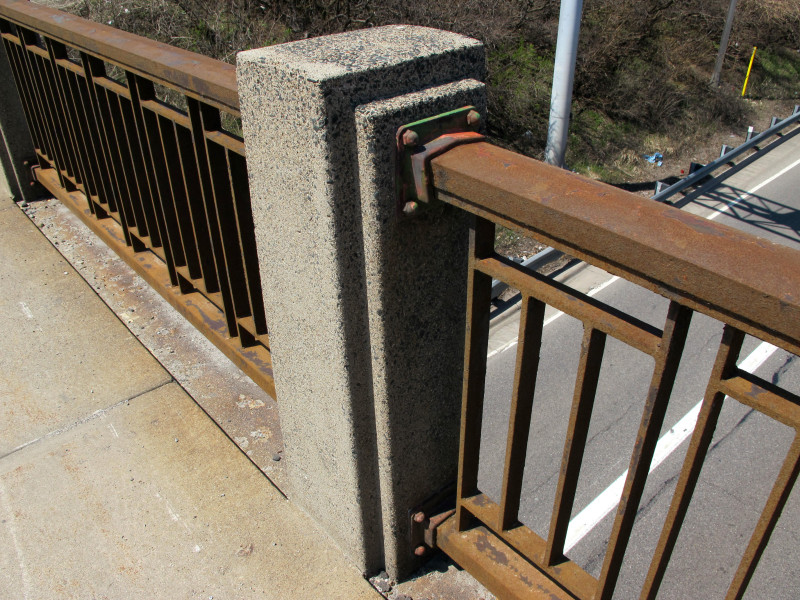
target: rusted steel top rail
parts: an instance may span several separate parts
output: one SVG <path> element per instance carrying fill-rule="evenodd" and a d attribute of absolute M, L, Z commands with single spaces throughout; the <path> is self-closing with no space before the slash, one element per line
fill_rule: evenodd
<path fill-rule="evenodd" d="M 486 143 L 478 143 L 457 147 L 432 161 L 433 182 L 439 199 L 551 245 L 706 314 L 735 326 L 797 354 L 800 350 L 800 252 L 613 187 L 568 172 Z"/>
<path fill-rule="evenodd" d="M 24 0 L 0 0 L 0 14 L 6 19 L 19 25 L 41 32 L 51 38 L 134 73 L 176 89 L 188 96 L 209 104 L 238 116 L 239 104 L 234 66 L 184 50 L 137 36 L 108 26 L 91 22 L 72 15 Z"/>

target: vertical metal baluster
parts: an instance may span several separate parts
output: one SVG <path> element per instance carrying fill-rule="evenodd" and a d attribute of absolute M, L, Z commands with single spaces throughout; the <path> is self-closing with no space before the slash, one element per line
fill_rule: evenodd
<path fill-rule="evenodd" d="M 65 69 L 58 64 L 58 60 L 67 60 L 67 51 L 64 45 L 45 38 L 46 48 L 50 57 L 49 62 L 51 69 L 54 86 L 51 91 L 55 97 L 55 101 L 60 110 L 64 127 L 64 141 L 67 151 L 72 154 L 74 171 L 73 176 L 77 185 L 85 194 L 90 211 L 94 214 L 95 208 L 92 200 L 93 186 L 90 180 L 89 168 L 86 163 L 87 155 L 77 120 Z"/>
<path fill-rule="evenodd" d="M 691 321 L 692 310 L 671 301 L 659 349 L 655 356 L 655 366 L 653 375 L 621 499 L 617 512 L 599 582 L 597 598 L 605 600 L 610 599 L 617 581 L 627 545 L 633 526 L 671 394 Z"/>
<path fill-rule="evenodd" d="M 8 39 L 4 38 L 3 43 L 6 54 L 20 99 L 34 146 L 37 152 L 47 154 L 44 147 L 43 137 L 33 101 L 26 76 L 20 62 L 21 46 Z M 11 24 L 4 20 L 0 20 L 0 32 L 13 36 Z M 36 156 L 40 167 L 47 167 L 41 156 Z"/>
<path fill-rule="evenodd" d="M 81 61 L 84 69 L 85 85 L 84 97 L 90 104 L 96 125 L 95 136 L 97 143 L 96 147 L 102 157 L 104 178 L 109 195 L 108 200 L 109 212 L 117 212 L 127 246 L 133 246 L 135 242 L 130 234 L 130 222 L 123 197 L 125 183 L 120 172 L 119 161 L 119 154 L 113 151 L 113 133 L 108 112 L 107 99 L 96 79 L 105 77 L 105 67 L 102 61 L 81 52 Z"/>
<path fill-rule="evenodd" d="M 101 106 L 105 109 L 104 118 L 106 125 L 109 129 L 109 148 L 115 161 L 116 172 L 120 183 L 120 202 L 124 207 L 129 229 L 136 245 L 134 247 L 136 251 L 143 251 L 147 249 L 144 239 L 147 235 L 147 228 L 141 206 L 137 200 L 138 190 L 134 175 L 132 171 L 133 165 L 122 119 L 119 93 L 100 85 L 97 92 L 102 95 Z"/>
<path fill-rule="evenodd" d="M 534 396 L 538 370 L 546 304 L 534 298 L 524 297 L 521 306 L 514 385 L 510 411 L 498 526 L 501 531 L 510 528 L 517 523 Z"/>
<path fill-rule="evenodd" d="M 736 370 L 736 362 L 739 356 L 744 339 L 744 333 L 726 324 L 701 408 L 668 513 L 642 591 L 641 598 L 654 600 L 661 584 L 703 466 L 716 426 L 725 396 L 719 389 L 721 380 L 730 377 Z"/>
<path fill-rule="evenodd" d="M 139 142 L 133 115 L 132 100 L 122 93 L 114 93 L 116 100 L 110 100 L 111 112 L 123 159 L 122 164 L 131 194 L 129 199 L 135 216 L 138 231 L 141 236 L 149 239 L 149 247 L 156 247 L 161 246 L 156 225 L 153 218 L 152 210 L 148 212 L 149 196 L 149 185 L 146 178 L 142 152 Z M 131 91 L 125 88 L 128 93 Z"/>
<path fill-rule="evenodd" d="M 466 529 L 472 518 L 462 504 L 462 500 L 479 492 L 477 485 L 487 358 L 491 296 L 491 277 L 476 270 L 476 262 L 493 254 L 495 225 L 491 222 L 475 216 L 470 231 L 470 249 L 469 262 L 466 333 L 458 474 L 456 504 L 456 526 L 459 531 Z"/>
<path fill-rule="evenodd" d="M 44 87 L 42 91 L 44 101 L 55 129 L 56 143 L 59 150 L 60 164 L 61 171 L 77 181 L 79 177 L 79 170 L 76 164 L 76 158 L 70 144 L 70 138 L 71 134 L 65 114 L 60 104 L 60 98 L 55 72 L 56 66 L 50 58 L 46 58 L 35 52 L 32 57 L 39 65 Z M 41 38 L 45 44 L 45 48 L 35 47 L 47 53 L 46 48 L 49 39 L 41 35 Z M 68 189 L 72 189 L 72 183 L 67 180 L 66 185 Z"/>
<path fill-rule="evenodd" d="M 169 127 L 162 127 L 162 140 L 165 156 L 174 158 L 167 162 L 169 176 L 176 214 L 178 215 L 178 225 L 182 247 L 188 269 L 193 280 L 202 278 L 202 272 L 198 250 L 192 225 L 192 217 L 188 199 L 187 192 L 178 143 L 177 123 L 172 122 Z"/>
<path fill-rule="evenodd" d="M 211 239 L 217 276 L 224 312 L 229 333 L 233 338 L 239 335 L 231 289 L 231 285 L 225 263 L 225 258 L 215 202 L 214 192 L 206 143 L 204 105 L 193 99 L 187 97 L 193 137 L 196 161 L 200 178 L 206 222 Z"/>
<path fill-rule="evenodd" d="M 211 240 L 216 276 L 222 301 L 222 307 L 230 335 L 238 335 L 238 332 L 228 276 L 224 261 L 224 255 L 217 217 L 217 212 L 214 206 L 214 195 L 207 155 L 206 140 L 201 103 L 191 98 L 187 98 L 192 128 L 192 134 L 195 157 L 199 179 L 207 228 Z"/>
<path fill-rule="evenodd" d="M 226 149 L 206 139 L 206 151 L 211 179 L 215 210 L 221 238 L 224 262 L 228 276 L 235 314 L 238 319 L 252 315 L 244 269 L 237 225 L 233 203 Z M 203 116 L 204 131 L 219 131 L 221 126 L 218 110 L 205 107 L 200 111 Z"/>
<path fill-rule="evenodd" d="M 143 155 L 147 166 L 147 176 L 148 186 L 151 192 L 148 201 L 153 221 L 150 225 L 158 231 L 157 246 L 162 247 L 171 283 L 181 287 L 182 293 L 190 292 L 189 284 L 178 277 L 176 268 L 184 265 L 185 261 L 175 224 L 178 218 L 175 212 L 167 169 L 170 158 L 165 152 L 161 138 L 162 134 L 158 115 L 141 106 L 142 101 L 154 101 L 156 97 L 154 85 L 151 81 L 127 72 L 129 87 L 133 100 L 134 117 Z"/>
<path fill-rule="evenodd" d="M 203 284 L 207 293 L 212 294 L 219 292 L 219 285 L 214 260 L 214 253 L 206 219 L 200 177 L 197 166 L 191 130 L 176 123 L 175 130 L 178 147 L 178 155 L 180 162 L 180 171 L 183 177 L 183 183 L 186 190 L 189 213 L 200 265 Z"/>
<path fill-rule="evenodd" d="M 107 179 L 108 175 L 106 171 L 104 157 L 99 145 L 98 126 L 95 120 L 92 106 L 89 100 L 86 82 L 81 80 L 85 78 L 85 74 L 71 73 L 68 81 L 74 101 L 87 154 L 87 162 L 91 175 L 93 191 L 97 198 L 96 217 L 108 216 L 108 212 L 112 209 L 108 199 L 114 194 L 110 190 L 110 185 Z"/>
<path fill-rule="evenodd" d="M 229 170 L 232 188 L 234 205 L 237 221 L 244 265 L 257 336 L 268 333 L 263 299 L 251 202 L 249 190 L 249 183 L 245 157 L 228 151 Z"/>
<path fill-rule="evenodd" d="M 73 116 L 73 122 L 77 136 L 76 143 L 81 153 L 84 172 L 86 179 L 84 183 L 87 199 L 104 213 L 103 209 L 99 207 L 102 184 L 98 171 L 98 165 L 94 157 L 94 151 L 89 130 L 89 119 L 85 112 L 77 80 L 79 74 L 67 69 L 63 69 L 63 85 Z"/>
<path fill-rule="evenodd" d="M 37 116 L 37 121 L 40 125 L 46 139 L 47 155 L 62 187 L 66 188 L 67 184 L 62 172 L 63 162 L 61 158 L 51 113 L 48 106 L 43 98 L 43 75 L 38 63 L 32 55 L 28 47 L 28 42 L 35 43 L 36 37 L 34 33 L 21 27 L 17 26 L 21 47 L 21 59 L 26 71 L 26 76 L 36 108 Z"/>
<path fill-rule="evenodd" d="M 555 497 L 548 540 L 542 561 L 548 566 L 562 560 L 564 544 L 575 497 L 582 461 L 584 454 L 606 341 L 606 334 L 584 324 L 584 332 L 569 424 L 567 430 L 557 490 Z"/>

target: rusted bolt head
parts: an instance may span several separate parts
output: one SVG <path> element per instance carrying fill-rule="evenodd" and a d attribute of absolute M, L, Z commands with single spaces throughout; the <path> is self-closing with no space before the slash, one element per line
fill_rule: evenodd
<path fill-rule="evenodd" d="M 404 145 L 410 147 L 417 146 L 419 143 L 419 135 L 415 132 L 411 130 L 406 130 L 403 135 L 403 141 Z"/>
<path fill-rule="evenodd" d="M 466 117 L 468 125 L 472 126 L 476 126 L 480 123 L 481 119 L 480 113 L 475 110 L 470 110 Z"/>
<path fill-rule="evenodd" d="M 426 546 L 422 545 L 420 545 L 415 548 L 414 553 L 416 556 L 420 557 L 426 554 L 427 550 Z"/>
<path fill-rule="evenodd" d="M 418 207 L 418 202 L 407 202 L 403 209 L 403 213 L 408 216 L 413 215 L 417 211 Z"/>
<path fill-rule="evenodd" d="M 414 522 L 420 524 L 424 522 L 425 520 L 425 515 L 424 513 L 420 511 L 421 512 L 416 512 L 413 516 L 413 518 Z"/>

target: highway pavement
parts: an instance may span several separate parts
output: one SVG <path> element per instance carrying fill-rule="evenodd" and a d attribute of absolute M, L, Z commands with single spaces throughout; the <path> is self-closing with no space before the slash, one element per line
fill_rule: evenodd
<path fill-rule="evenodd" d="M 793 430 L 727 398 L 701 478 L 659 598 L 723 598 L 794 436 Z M 608 340 L 567 542 L 569 556 L 595 576 L 599 574 L 653 368 L 653 359 L 615 340 Z M 722 323 L 695 313 L 666 419 L 615 597 L 637 598 L 671 499 L 722 332 Z M 582 330 L 579 321 L 550 309 L 547 315 L 528 448 L 520 519 L 545 538 L 548 531 L 575 380 Z M 677 205 L 709 219 L 800 249 L 800 134 L 697 197 L 689 196 Z M 513 308 L 493 320 L 485 402 L 479 487 L 498 500 L 516 351 L 517 314 Z M 800 494 L 794 491 L 745 597 L 765 599 L 800 599 Z M 558 277 L 570 285 L 660 328 L 664 325 L 668 302 L 659 296 L 583 263 L 569 267 Z M 748 336 L 740 357 L 740 367 L 795 393 L 800 393 L 800 366 L 796 357 Z M 747 260 L 746 256 L 733 256 L 730 260 Z"/>

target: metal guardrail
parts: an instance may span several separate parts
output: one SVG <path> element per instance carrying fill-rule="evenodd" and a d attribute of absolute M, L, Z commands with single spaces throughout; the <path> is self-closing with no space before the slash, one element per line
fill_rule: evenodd
<path fill-rule="evenodd" d="M 559 258 L 563 254 L 551 247 L 547 247 L 532 256 L 518 262 L 520 266 L 531 271 L 535 271 Z M 493 300 L 498 298 L 509 286 L 507 283 L 499 280 L 492 280 L 492 287 L 491 296 Z"/>
<path fill-rule="evenodd" d="M 748 134 L 748 139 L 738 147 L 725 151 L 725 146 L 719 158 L 696 170 L 685 178 L 657 192 L 651 199 L 662 202 L 666 201 L 671 196 L 695 185 L 718 169 L 726 165 L 738 157 L 754 148 L 758 148 L 765 142 L 774 136 L 780 134 L 783 130 L 792 125 L 800 122 L 800 106 L 795 106 L 793 114 L 779 122 L 773 122 L 770 128 L 756 135 L 752 135 L 752 130 Z"/>
<path fill-rule="evenodd" d="M 144 278 L 271 395 L 275 395 L 249 193 L 243 140 L 223 127 L 223 115 L 232 120 L 239 115 L 235 67 L 23 0 L 0 0 L 0 32 L 36 151 L 35 178 L 73 211 Z"/>
<path fill-rule="evenodd" d="M 641 595 L 649 599 L 656 596 L 694 491 L 724 399 L 728 396 L 794 429 L 795 438 L 730 587 L 728 598 L 742 597 L 800 471 L 800 396 L 736 368 L 745 333 L 800 354 L 800 253 L 682 211 L 567 172 L 483 142 L 453 148 L 430 162 L 436 198 L 475 215 L 470 242 L 467 324 L 460 449 L 455 512 L 430 516 L 426 537 L 503 598 L 611 598 L 619 576 L 678 369 L 692 315 L 696 311 L 724 322 L 725 328 L 698 421 Z M 595 577 L 565 556 L 566 533 L 573 508 L 606 341 L 609 336 L 652 356 L 655 364 L 621 499 L 599 577 Z M 518 521 L 521 493 L 546 304 L 583 322 L 584 335 L 549 534 L 543 538 Z M 501 495 L 495 502 L 478 487 L 478 478 L 492 283 L 493 278 L 521 291 L 522 308 Z M 533 238 L 667 297 L 671 301 L 665 324 L 660 329 L 494 253 L 496 223 Z M 731 256 L 747 256 L 747 261 L 731 261 Z"/>

